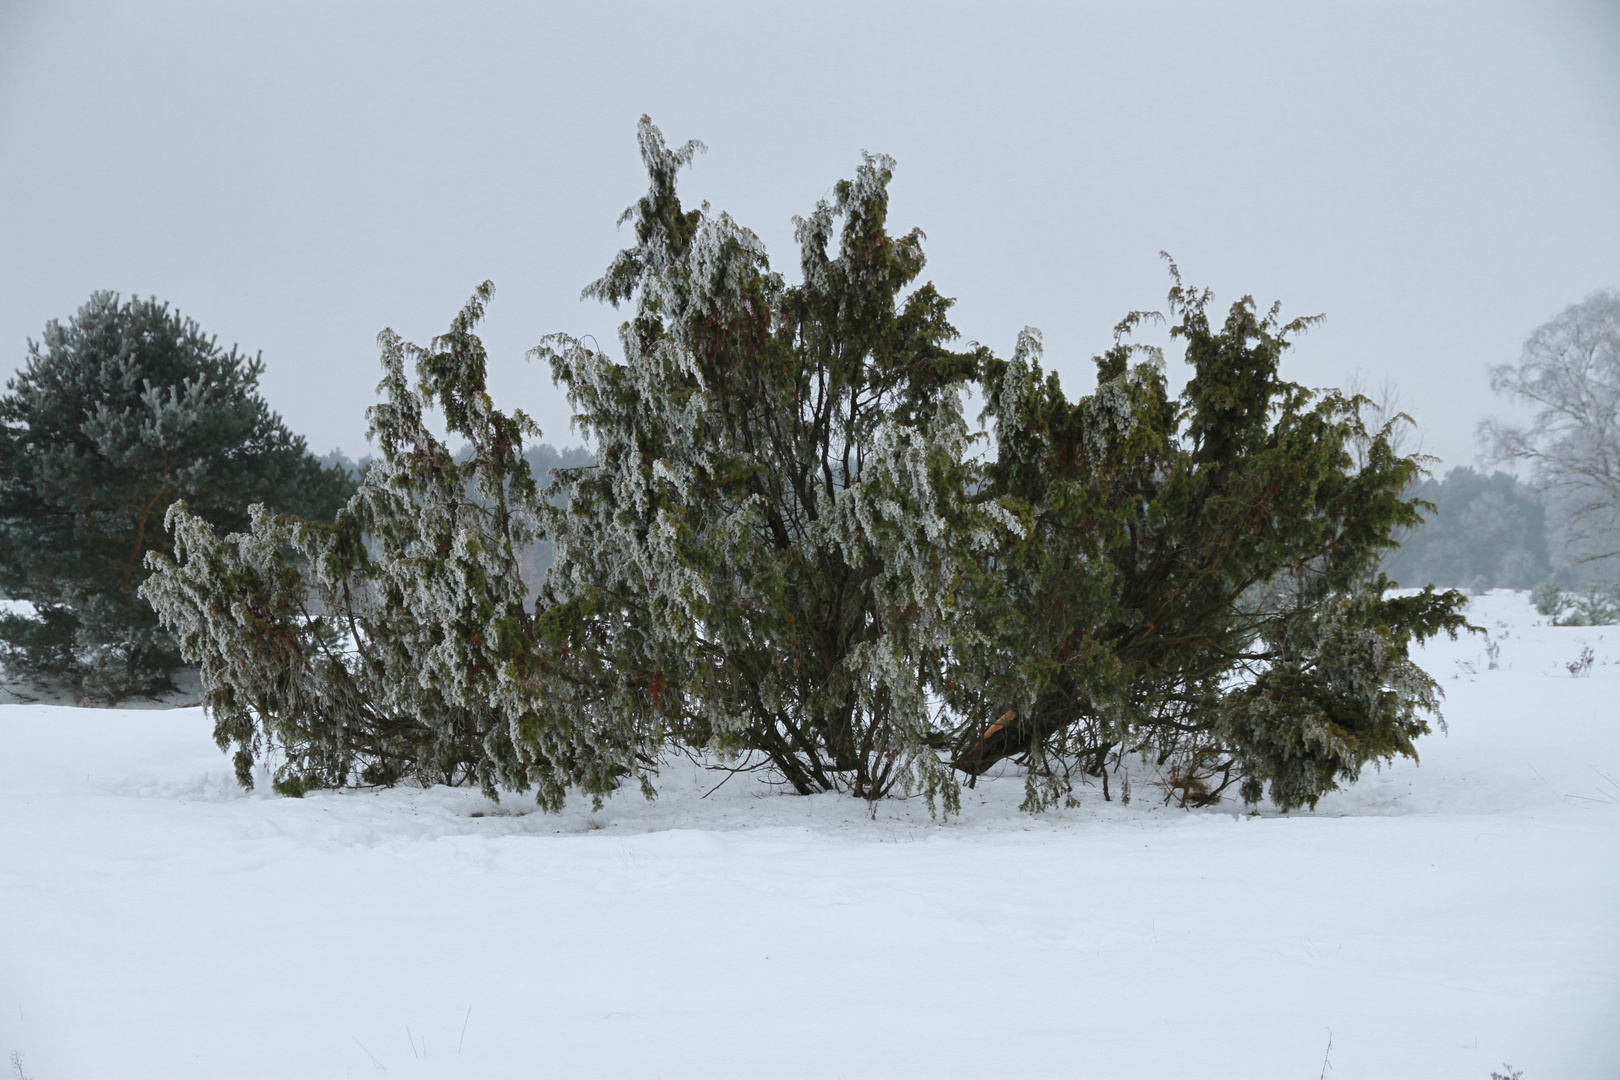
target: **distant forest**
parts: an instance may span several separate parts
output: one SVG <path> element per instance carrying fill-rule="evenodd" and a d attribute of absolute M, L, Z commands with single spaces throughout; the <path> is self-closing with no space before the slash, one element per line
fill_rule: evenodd
<path fill-rule="evenodd" d="M 1505 471 L 1487 476 L 1469 467 L 1458 467 L 1441 478 L 1430 477 L 1415 488 L 1413 495 L 1435 506 L 1423 526 L 1407 533 L 1385 572 L 1403 588 L 1429 584 L 1480 591 L 1501 587 L 1528 590 L 1552 578 L 1546 512 L 1536 494 Z"/>

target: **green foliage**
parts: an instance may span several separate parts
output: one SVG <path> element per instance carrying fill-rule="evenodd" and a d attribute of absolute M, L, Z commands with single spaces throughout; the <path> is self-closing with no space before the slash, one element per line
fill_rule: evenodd
<path fill-rule="evenodd" d="M 264 503 L 312 517 L 330 517 L 352 487 L 340 473 L 322 468 L 258 395 L 261 360 L 222 350 L 197 325 L 157 301 L 96 293 L 65 326 L 52 320 L 0 403 L 0 595 L 32 603 L 36 618 L 13 614 L 0 619 L 0 648 L 9 671 L 59 681 L 92 698 L 113 699 L 168 690 L 181 658 L 174 642 L 135 594 L 144 577 L 143 558 L 166 542 L 157 522 L 171 502 L 184 498 L 203 519 L 227 530 L 245 525 L 249 503 Z"/>
<path fill-rule="evenodd" d="M 1097 364 L 1098 390 L 1071 401 L 1041 367 L 1039 334 L 1027 330 L 1007 361 L 978 346 L 954 350 L 948 300 L 923 281 L 922 234 L 887 232 L 889 159 L 871 156 L 798 226 L 800 283 L 773 272 L 758 238 L 725 215 L 682 206 L 675 180 L 699 146 L 671 149 L 645 117 L 639 133 L 649 192 L 625 214 L 635 238 L 586 294 L 629 309 L 617 360 L 580 340 L 554 335 L 539 347 L 597 453 L 536 490 L 521 447 L 533 427 L 490 407 L 477 337 L 487 285 L 430 350 L 383 335 L 387 401 L 371 413 L 380 456 L 332 527 L 256 513 L 250 531 L 223 539 L 183 509 L 175 512 L 177 562 L 157 558 L 146 592 L 203 672 L 222 744 L 235 744 L 242 776 L 273 748 L 282 790 L 403 778 L 537 789 L 551 808 L 572 783 L 599 797 L 633 775 L 650 794 L 650 770 L 670 743 L 765 763 L 796 792 L 922 792 L 954 809 L 958 783 L 1010 758 L 1026 767 L 1032 810 L 1070 793 L 1075 770 L 1103 777 L 1144 757 L 1168 795 L 1188 805 L 1216 800 L 1234 784 L 1245 799 L 1307 806 L 1369 765 L 1414 755 L 1440 691 L 1409 657 L 1413 642 L 1464 628 L 1458 593 L 1392 596 L 1377 568 L 1422 506 L 1406 496 L 1420 465 L 1362 419 L 1366 398 L 1311 391 L 1279 376 L 1283 353 L 1312 320 L 1282 321 L 1244 297 L 1215 323 L 1208 293 L 1186 287 L 1172 264 L 1171 331 L 1193 372 L 1182 395 L 1169 395 L 1162 356 L 1126 340 L 1144 315 L 1127 317 Z M 519 553 L 538 536 L 554 545 L 555 561 L 532 608 L 525 604 Z M 981 461 L 961 403 L 971 387 L 982 390 L 995 451 Z M 430 406 L 471 448 L 456 458 L 422 424 Z"/>
<path fill-rule="evenodd" d="M 1262 317 L 1247 296 L 1233 305 L 1219 328 L 1206 315 L 1210 294 L 1185 287 L 1172 263 L 1172 337 L 1184 342 L 1193 374 L 1178 401 L 1168 397 L 1161 356 L 1123 341 L 1144 315 L 1120 323 L 1114 349 L 1097 358 L 1098 390 L 1072 403 L 1038 364 L 1038 339 L 1027 333 L 1011 361 L 986 364 L 986 393 L 998 448 L 987 491 L 1031 526 L 994 556 L 986 612 L 993 641 L 955 699 L 969 722 L 953 741 L 957 767 L 976 774 L 1013 755 L 1031 764 L 1029 806 L 1043 806 L 1069 789 L 1070 764 L 1103 777 L 1129 754 L 1145 754 L 1170 796 L 1185 804 L 1212 801 L 1235 782 L 1252 802 L 1266 789 L 1280 807 L 1310 804 L 1368 763 L 1410 755 L 1439 690 L 1408 658 L 1409 641 L 1464 626 L 1457 593 L 1388 600 L 1375 567 L 1397 531 L 1419 521 L 1417 502 L 1401 497 L 1419 467 L 1391 450 L 1391 426 L 1369 432 L 1359 418 L 1366 399 L 1314 393 L 1277 375 L 1283 353 L 1313 319 L 1279 324 L 1276 307 Z"/>
<path fill-rule="evenodd" d="M 1531 599 L 1539 614 L 1550 617 L 1553 626 L 1590 626 L 1613 625 L 1620 621 L 1620 583 L 1590 586 L 1584 589 L 1565 590 L 1552 580 L 1540 585 L 1532 591 Z"/>
<path fill-rule="evenodd" d="M 488 795 L 535 786 L 542 806 L 559 807 L 569 784 L 600 796 L 639 763 L 635 733 L 610 724 L 580 725 L 565 701 L 552 697 L 551 656 L 541 643 L 545 624 L 527 606 L 519 559 L 533 537 L 541 498 L 523 456 L 523 438 L 539 432 L 525 415 L 494 410 L 485 388 L 487 358 L 475 328 L 493 288 L 485 282 L 444 335 L 424 350 L 386 331 L 381 336 L 384 401 L 370 410 L 371 436 L 379 451 L 356 492 L 330 526 L 272 515 L 255 506 L 248 530 L 221 539 L 208 523 L 179 504 L 168 514 L 177 554 L 148 556 L 152 574 L 143 591 L 190 660 L 199 664 L 220 747 L 234 746 L 238 779 L 249 785 L 254 761 L 277 758 L 276 789 L 288 794 L 354 783 L 478 783 Z M 458 456 L 433 434 L 424 418 L 436 407 L 450 433 L 466 439 L 468 450 Z M 416 384 L 406 376 L 406 361 L 415 363 Z"/>
<path fill-rule="evenodd" d="M 622 363 L 567 337 L 550 338 L 541 349 L 597 448 L 598 466 L 566 475 L 570 505 L 547 519 L 558 557 L 544 599 L 606 645 L 592 660 L 603 679 L 596 723 L 627 709 L 642 723 L 663 726 L 684 741 L 728 753 L 762 755 L 797 792 L 843 790 L 868 798 L 902 787 L 950 785 L 929 745 L 937 733 L 929 702 L 973 625 L 958 609 L 962 581 L 977 571 L 970 553 L 990 538 L 992 518 L 967 497 L 974 480 L 959 396 L 974 374 L 978 354 L 951 352 L 947 302 L 929 283 L 913 287 L 923 265 L 920 232 L 892 238 L 885 230 L 891 161 L 872 156 L 798 227 L 802 284 L 790 287 L 771 269 L 757 237 L 722 215 L 682 208 L 674 180 L 698 146 L 670 150 L 644 117 L 640 145 L 651 183 L 647 195 L 626 213 L 637 239 L 586 294 L 635 309 L 621 331 Z"/>

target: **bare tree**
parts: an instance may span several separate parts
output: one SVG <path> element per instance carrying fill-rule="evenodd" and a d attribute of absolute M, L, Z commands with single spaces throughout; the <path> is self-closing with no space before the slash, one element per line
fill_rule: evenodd
<path fill-rule="evenodd" d="M 1573 561 L 1586 562 L 1620 556 L 1620 293 L 1599 290 L 1533 331 L 1517 364 L 1495 366 L 1491 373 L 1492 390 L 1535 408 L 1529 426 L 1514 426 L 1493 418 L 1482 423 L 1480 433 L 1487 460 L 1528 464 L 1532 483 L 1547 495 L 1563 519 L 1564 544 Z"/>
<path fill-rule="evenodd" d="M 1403 410 L 1399 392 L 1393 381 L 1386 377 L 1373 386 L 1359 370 L 1346 385 L 1346 392 L 1354 398 L 1364 399 L 1360 414 L 1365 424 L 1366 433 L 1351 438 L 1351 448 L 1357 468 L 1364 467 L 1377 436 L 1382 432 L 1391 450 L 1399 456 L 1415 455 L 1425 464 L 1437 460 L 1424 453 L 1422 437 L 1413 418 Z"/>

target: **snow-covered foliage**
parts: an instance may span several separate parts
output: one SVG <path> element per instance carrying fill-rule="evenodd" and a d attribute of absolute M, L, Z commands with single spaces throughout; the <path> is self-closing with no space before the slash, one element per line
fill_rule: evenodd
<path fill-rule="evenodd" d="M 518 566 L 539 514 L 539 495 L 522 455 L 523 435 L 538 433 L 526 416 L 496 411 L 485 389 L 486 357 L 474 329 L 493 289 L 485 282 L 445 334 L 424 350 L 387 331 L 380 336 L 385 400 L 370 411 L 371 434 L 380 452 L 356 494 L 330 527 L 255 510 L 249 530 L 222 538 L 181 503 L 169 510 L 176 559 L 154 553 L 145 594 L 202 672 L 205 699 L 221 746 L 236 745 L 236 775 L 247 785 L 256 759 L 279 758 L 278 789 L 288 793 L 353 783 L 387 784 L 408 776 L 427 782 L 477 782 L 486 792 L 537 787 L 540 804 L 557 808 L 571 784 L 597 794 L 611 790 L 634 763 L 634 738 L 605 725 L 583 725 L 548 695 L 547 662 Z M 433 404 L 472 450 L 459 460 L 425 423 L 424 409 Z M 406 361 L 415 361 L 417 385 L 406 376 Z"/>
<path fill-rule="evenodd" d="M 873 798 L 897 785 L 953 794 L 952 778 L 932 749 L 941 725 L 933 709 L 955 655 L 974 639 L 973 618 L 960 607 L 977 551 L 999 540 L 998 514 L 975 503 L 960 394 L 976 368 L 976 354 L 949 352 L 948 302 L 927 283 L 902 296 L 923 267 L 920 232 L 894 238 L 884 231 L 892 161 L 873 155 L 798 227 L 802 283 L 791 287 L 771 270 L 759 238 L 724 215 L 681 208 L 674 182 L 698 144 L 672 150 L 645 118 L 639 135 L 651 189 L 626 215 L 637 237 L 586 295 L 635 308 L 621 332 L 622 363 L 567 337 L 550 338 L 541 348 L 597 450 L 599 464 L 568 479 L 569 509 L 549 512 L 548 527 L 559 552 L 544 601 L 589 621 L 602 648 L 595 670 L 612 684 L 594 705 L 599 723 L 619 709 L 657 720 L 686 742 L 767 761 L 799 792 L 841 790 Z"/>
<path fill-rule="evenodd" d="M 721 213 L 682 207 L 675 181 L 700 146 L 671 147 L 645 117 L 639 135 L 650 188 L 625 214 L 635 237 L 585 295 L 630 308 L 618 357 L 561 334 L 539 346 L 597 456 L 538 492 L 520 455 L 533 425 L 495 411 L 484 388 L 484 350 L 472 332 L 490 292 L 485 285 L 445 336 L 423 351 L 383 334 L 386 401 L 371 412 L 379 452 L 356 497 L 330 528 L 258 513 L 249 532 L 223 539 L 177 509 L 177 563 L 158 558 L 146 593 L 202 670 L 220 741 L 237 745 L 239 776 L 271 748 L 285 755 L 284 789 L 406 777 L 537 789 L 554 809 L 571 783 L 598 797 L 633 776 L 649 794 L 660 751 L 672 744 L 747 769 L 762 765 L 796 792 L 920 793 L 949 812 L 960 806 L 960 783 L 1010 758 L 1025 766 L 1031 810 L 1066 799 L 1080 775 L 1109 781 L 1130 759 L 1151 761 L 1183 805 L 1214 801 L 1235 784 L 1245 800 L 1308 805 L 1371 765 L 1414 754 L 1440 692 L 1408 656 L 1412 641 L 1463 627 L 1457 593 L 1389 598 L 1377 566 L 1419 507 L 1404 496 L 1419 465 L 1360 419 L 1366 398 L 1314 391 L 1279 378 L 1280 357 L 1311 319 L 1284 324 L 1243 297 L 1218 327 L 1207 317 L 1210 293 L 1185 287 L 1173 265 L 1169 310 L 1194 375 L 1179 399 L 1168 395 L 1164 355 L 1125 340 L 1144 315 L 1128 316 L 1098 364 L 1098 389 L 1071 402 L 1040 365 L 1040 335 L 1026 330 L 1008 361 L 977 345 L 953 352 L 948 300 L 923 282 L 922 234 L 886 231 L 891 160 L 872 155 L 798 226 L 800 283 L 773 272 L 759 238 Z M 521 551 L 539 535 L 556 555 L 532 610 L 518 570 Z M 970 386 L 983 390 L 995 458 L 980 461 L 962 403 Z M 473 448 L 458 461 L 423 423 L 430 406 Z"/>

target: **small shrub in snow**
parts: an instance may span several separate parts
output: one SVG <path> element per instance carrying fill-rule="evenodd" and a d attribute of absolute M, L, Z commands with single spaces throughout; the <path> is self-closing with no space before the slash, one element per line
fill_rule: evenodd
<path fill-rule="evenodd" d="M 1547 582 L 1532 592 L 1532 600 L 1539 614 L 1550 617 L 1553 626 L 1592 626 L 1613 625 L 1620 621 L 1620 582 L 1607 585 L 1594 585 L 1580 591 L 1565 591 L 1554 582 Z"/>

